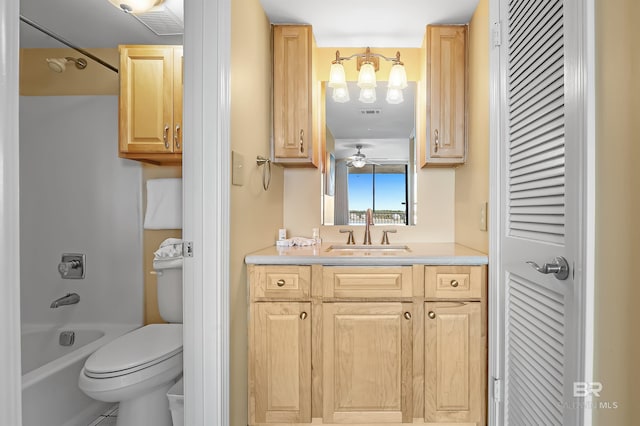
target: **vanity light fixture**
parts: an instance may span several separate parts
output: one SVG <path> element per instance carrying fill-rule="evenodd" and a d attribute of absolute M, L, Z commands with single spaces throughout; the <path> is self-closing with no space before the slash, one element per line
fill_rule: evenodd
<path fill-rule="evenodd" d="M 344 68 L 342 62 L 357 58 L 357 69 L 359 70 L 358 83 L 360 90 L 359 101 L 365 103 L 372 103 L 376 101 L 376 77 L 375 73 L 379 68 L 379 58 L 393 62 L 388 81 L 388 86 L 386 99 L 389 104 L 397 104 L 403 102 L 403 97 L 402 90 L 407 87 L 407 80 L 406 71 L 403 63 L 400 59 L 400 51 L 396 52 L 395 58 L 390 58 L 378 53 L 372 53 L 368 46 L 364 53 L 357 53 L 347 57 L 341 57 L 338 49 L 336 52 L 336 57 L 331 66 L 328 86 L 334 89 L 332 97 L 335 102 L 346 102 L 350 100 L 348 91 Z"/>

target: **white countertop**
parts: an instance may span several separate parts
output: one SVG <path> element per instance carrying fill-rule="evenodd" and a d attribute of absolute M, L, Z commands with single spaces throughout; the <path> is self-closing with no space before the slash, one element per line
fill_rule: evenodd
<path fill-rule="evenodd" d="M 455 243 L 406 243 L 408 251 L 393 251 L 375 250 L 375 247 L 385 247 L 376 245 L 372 246 L 374 250 L 365 248 L 345 251 L 333 251 L 328 249 L 332 246 L 347 247 L 338 243 L 324 243 L 320 246 L 294 247 L 279 247 L 273 246 L 248 254 L 245 258 L 246 264 L 264 264 L 285 265 L 289 264 L 304 265 L 314 264 L 356 266 L 370 266 L 374 265 L 385 266 L 422 264 L 429 265 L 483 265 L 488 263 L 488 258 L 486 254 Z"/>

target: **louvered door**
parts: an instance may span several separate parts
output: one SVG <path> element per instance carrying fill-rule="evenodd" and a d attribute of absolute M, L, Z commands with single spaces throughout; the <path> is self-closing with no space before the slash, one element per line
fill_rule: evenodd
<path fill-rule="evenodd" d="M 499 0 L 503 33 L 500 57 L 504 103 L 501 107 L 500 152 L 500 251 L 498 283 L 501 293 L 499 311 L 500 358 L 499 379 L 504 391 L 497 411 L 497 423 L 507 425 L 575 425 L 581 420 L 580 402 L 573 397 L 573 383 L 580 380 L 580 340 L 579 307 L 573 274 L 579 242 L 580 213 L 578 208 L 580 159 L 575 148 L 581 144 L 579 126 L 576 122 L 576 92 L 571 85 L 576 68 L 570 62 L 572 35 L 567 30 L 567 17 L 577 1 L 547 0 Z M 527 263 L 552 264 L 557 257 L 567 258 L 570 274 L 563 280 L 550 273 L 542 273 Z"/>

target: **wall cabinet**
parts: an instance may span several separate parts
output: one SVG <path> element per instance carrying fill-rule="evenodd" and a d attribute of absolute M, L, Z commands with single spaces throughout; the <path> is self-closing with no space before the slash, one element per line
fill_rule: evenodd
<path fill-rule="evenodd" d="M 312 59 L 314 50 L 313 36 L 311 26 L 289 25 L 274 25 L 273 30 L 273 127 L 274 131 L 273 146 L 273 161 L 286 166 L 318 166 L 319 162 L 318 141 L 319 137 L 318 126 L 319 121 L 313 112 L 318 113 L 319 87 L 316 82 Z"/>
<path fill-rule="evenodd" d="M 312 265 L 249 265 L 250 305 L 249 339 L 249 424 L 355 424 L 359 425 L 416 423 L 431 424 L 486 425 L 486 266 L 334 266 Z"/>
<path fill-rule="evenodd" d="M 181 46 L 152 46 L 132 45 L 134 46 L 119 46 L 120 56 L 119 143 L 119 153 L 120 157 L 158 164 L 173 163 L 180 163 L 183 144 L 182 114 L 183 72 L 183 50 Z"/>
<path fill-rule="evenodd" d="M 467 48 L 467 25 L 428 25 L 426 36 L 427 61 L 426 68 L 426 88 L 427 92 L 426 111 L 426 146 L 424 150 L 425 157 L 420 159 L 424 165 L 440 166 L 457 165 L 466 162 L 467 128 Z"/>

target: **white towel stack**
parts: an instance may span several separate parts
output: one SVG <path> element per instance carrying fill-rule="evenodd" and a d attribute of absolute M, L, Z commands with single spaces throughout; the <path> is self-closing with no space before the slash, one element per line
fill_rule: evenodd
<path fill-rule="evenodd" d="M 163 241 L 158 249 L 154 253 L 153 267 L 157 269 L 160 268 L 169 268 L 182 266 L 183 258 L 183 240 L 175 238 L 168 238 Z"/>

